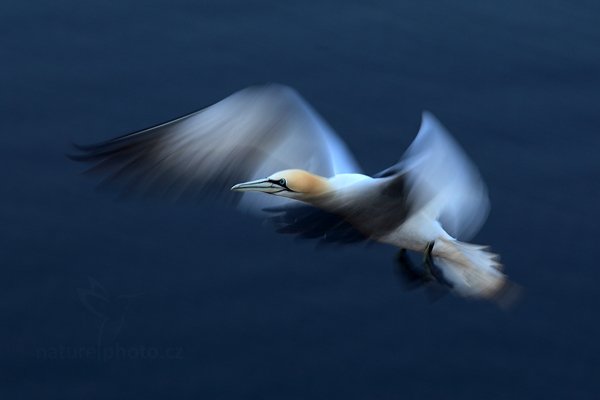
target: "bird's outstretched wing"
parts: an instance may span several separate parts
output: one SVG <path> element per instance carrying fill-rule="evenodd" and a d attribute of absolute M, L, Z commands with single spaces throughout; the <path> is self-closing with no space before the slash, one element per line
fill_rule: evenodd
<path fill-rule="evenodd" d="M 407 197 L 413 211 L 423 210 L 440 221 L 445 230 L 453 236 L 462 240 L 469 239 L 477 233 L 487 216 L 489 209 L 489 201 L 486 187 L 477 169 L 456 142 L 437 119 L 430 112 L 424 112 L 420 129 L 416 137 L 403 156 L 399 163 L 379 173 L 374 177 L 389 177 L 398 176 L 406 180 Z"/>
<path fill-rule="evenodd" d="M 338 215 L 307 204 L 291 204 L 280 207 L 275 207 L 266 209 L 267 212 L 272 213 L 268 218 L 273 224 L 278 233 L 293 235 L 301 239 L 308 239 L 317 240 L 320 245 L 337 244 L 352 244 L 360 242 L 368 241 L 369 237 L 358 230 L 348 221 L 344 218 Z"/>
<path fill-rule="evenodd" d="M 90 171 L 102 173 L 108 183 L 120 183 L 126 191 L 157 192 L 173 197 L 202 194 L 211 190 L 225 196 L 235 196 L 228 190 L 233 184 L 265 177 L 277 171 L 292 168 L 299 168 L 327 177 L 340 173 L 359 172 L 359 167 L 343 142 L 299 94 L 289 87 L 272 84 L 242 90 L 205 109 L 157 126 L 90 146 L 76 146 L 80 153 L 70 156 L 75 160 L 95 163 Z M 256 212 L 266 206 L 273 206 L 286 199 L 269 196 L 242 197 L 241 207 Z"/>

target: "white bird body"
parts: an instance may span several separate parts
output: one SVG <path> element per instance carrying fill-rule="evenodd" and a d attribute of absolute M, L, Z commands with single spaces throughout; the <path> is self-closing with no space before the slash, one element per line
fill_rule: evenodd
<path fill-rule="evenodd" d="M 490 253 L 483 247 L 460 242 L 455 237 L 468 239 L 477 232 L 487 216 L 489 205 L 486 189 L 476 169 L 440 123 L 430 113 L 424 113 L 420 132 L 399 163 L 373 177 L 363 174 L 344 143 L 294 90 L 279 84 L 241 90 L 208 108 L 153 128 L 127 135 L 93 146 L 78 146 L 83 153 L 74 159 L 97 162 L 93 170 L 109 172 L 108 181 L 124 182 L 127 187 L 143 191 L 154 189 L 175 196 L 203 193 L 211 187 L 223 195 L 227 187 L 237 182 L 231 189 L 236 192 L 260 191 L 272 196 L 259 196 L 243 192 L 237 203 L 241 209 L 262 215 L 265 209 L 279 213 L 275 217 L 283 226 L 281 231 L 331 242 L 347 243 L 368 239 L 419 252 L 433 258 L 445 281 L 459 294 L 470 297 L 493 297 L 503 288 L 507 281 L 495 254 Z M 299 201 L 311 206 L 299 206 Z"/>
<path fill-rule="evenodd" d="M 428 244 L 439 238 L 453 239 L 448 233 L 444 231 L 439 222 L 433 218 L 424 210 L 420 210 L 402 222 L 392 231 L 382 236 L 372 238 L 380 242 L 401 248 L 419 252 L 424 252 Z M 343 208 L 345 204 L 356 204 L 360 193 L 367 192 L 379 184 L 376 179 L 362 174 L 339 174 L 328 179 L 328 195 L 303 200 L 327 211 L 336 212 Z"/>
<path fill-rule="evenodd" d="M 430 217 L 423 209 L 411 215 L 408 219 L 404 220 L 390 232 L 380 236 L 369 235 L 371 239 L 401 248 L 419 252 L 424 252 L 428 244 L 439 238 L 452 239 L 441 227 L 438 221 Z M 373 191 L 382 182 L 362 174 L 338 174 L 328 179 L 329 187 L 326 195 L 303 200 L 325 210 L 335 213 L 339 212 L 348 204 L 352 205 L 363 204 L 368 209 L 371 205 L 360 200 L 361 194 Z"/>
<path fill-rule="evenodd" d="M 387 234 L 379 239 L 382 243 L 386 243 L 397 247 L 419 252 L 424 252 L 429 243 L 434 242 L 439 239 L 443 239 L 452 240 L 449 234 L 443 229 L 438 221 L 429 217 L 426 213 L 419 211 L 410 217 L 393 231 Z M 437 255 L 440 254 L 435 246 L 432 254 Z"/>

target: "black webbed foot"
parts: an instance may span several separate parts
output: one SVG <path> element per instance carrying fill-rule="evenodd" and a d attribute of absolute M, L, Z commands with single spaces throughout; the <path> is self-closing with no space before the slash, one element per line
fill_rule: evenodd
<path fill-rule="evenodd" d="M 407 253 L 406 249 L 401 249 L 396 256 L 396 266 L 395 270 L 396 274 L 404 285 L 406 289 L 411 290 L 423 285 L 429 280 L 426 274 L 415 266 Z"/>
<path fill-rule="evenodd" d="M 401 249 L 397 255 L 396 260 L 396 266 L 395 270 L 397 275 L 402 282 L 404 287 L 408 290 L 412 290 L 423 286 L 425 287 L 429 298 L 433 301 L 437 300 L 447 294 L 449 286 L 451 287 L 444 278 L 442 273 L 434 264 L 431 256 L 431 252 L 433 248 L 433 243 L 430 243 L 426 249 L 424 258 L 422 268 L 417 268 L 408 255 L 406 249 Z"/>

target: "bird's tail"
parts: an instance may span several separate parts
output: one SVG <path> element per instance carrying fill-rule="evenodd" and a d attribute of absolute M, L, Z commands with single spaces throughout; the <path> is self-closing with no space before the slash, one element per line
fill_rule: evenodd
<path fill-rule="evenodd" d="M 459 294 L 466 297 L 477 297 L 497 300 L 502 305 L 508 305 L 513 302 L 516 296 L 516 286 L 512 285 L 502 271 L 502 266 L 499 262 L 499 255 L 487 251 L 487 246 L 469 244 L 452 239 L 441 238 L 436 240 L 432 250 L 434 264 L 442 273 L 444 278 L 453 288 Z"/>

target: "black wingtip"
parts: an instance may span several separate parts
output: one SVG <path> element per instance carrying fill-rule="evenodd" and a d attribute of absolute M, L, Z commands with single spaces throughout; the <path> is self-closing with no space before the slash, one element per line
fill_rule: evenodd
<path fill-rule="evenodd" d="M 64 153 L 65 157 L 72 161 L 81 162 L 89 161 L 89 159 L 87 155 L 86 154 L 82 154 Z"/>
<path fill-rule="evenodd" d="M 91 161 L 93 154 L 93 149 L 98 145 L 84 145 L 77 143 L 73 141 L 70 141 L 70 144 L 74 151 L 70 151 L 65 153 L 65 157 L 73 161 L 82 162 Z"/>
<path fill-rule="evenodd" d="M 65 153 L 65 157 L 72 161 L 81 162 L 91 162 L 94 158 L 94 154 L 90 149 L 85 146 L 75 143 L 71 142 L 71 146 L 74 148 L 74 151 L 70 151 Z"/>
<path fill-rule="evenodd" d="M 66 154 L 67 158 L 79 162 L 88 162 L 97 161 L 102 159 L 121 150 L 126 147 L 126 143 L 119 143 L 124 141 L 118 138 L 120 140 L 113 139 L 106 141 L 85 145 L 71 141 L 70 143 L 74 151 Z"/>

